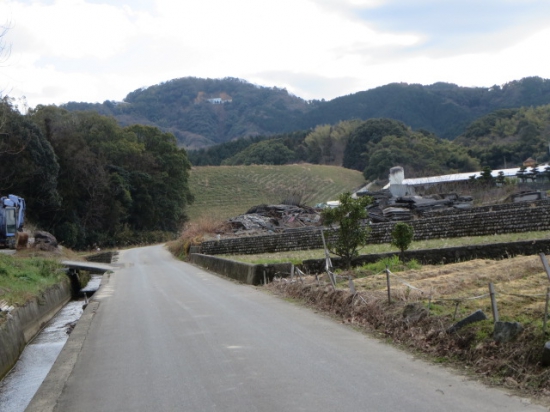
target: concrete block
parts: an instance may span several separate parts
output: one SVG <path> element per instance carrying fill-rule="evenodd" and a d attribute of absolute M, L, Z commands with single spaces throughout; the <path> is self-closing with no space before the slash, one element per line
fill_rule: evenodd
<path fill-rule="evenodd" d="M 515 322 L 499 322 L 501 321 L 495 323 L 493 335 L 493 339 L 497 342 L 508 342 L 514 340 L 524 329 L 521 323 Z"/>
<path fill-rule="evenodd" d="M 448 333 L 452 333 L 470 324 L 477 322 L 482 321 L 487 319 L 487 317 L 482 310 L 477 310 L 477 311 L 453 325 L 447 330 Z"/>

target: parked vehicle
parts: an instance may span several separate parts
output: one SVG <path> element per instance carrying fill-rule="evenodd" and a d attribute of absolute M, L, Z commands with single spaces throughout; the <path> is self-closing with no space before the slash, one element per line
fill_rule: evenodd
<path fill-rule="evenodd" d="M 9 248 L 14 249 L 16 246 L 16 236 L 17 232 L 22 232 L 24 223 L 24 218 L 26 207 L 25 200 L 18 196 L 10 194 L 11 195 L 0 197 L 0 248 Z"/>

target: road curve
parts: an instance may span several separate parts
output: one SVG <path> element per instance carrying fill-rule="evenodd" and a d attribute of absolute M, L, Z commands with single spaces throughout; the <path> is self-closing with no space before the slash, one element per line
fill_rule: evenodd
<path fill-rule="evenodd" d="M 444 368 L 426 363 L 310 310 L 269 295 L 252 287 L 234 283 L 175 259 L 161 246 L 125 250 L 119 257 L 120 266 L 90 304 L 50 374 L 26 411 L 184 411 L 203 412 L 346 411 L 406 412 L 454 411 L 547 411 L 544 407 L 468 380 Z"/>

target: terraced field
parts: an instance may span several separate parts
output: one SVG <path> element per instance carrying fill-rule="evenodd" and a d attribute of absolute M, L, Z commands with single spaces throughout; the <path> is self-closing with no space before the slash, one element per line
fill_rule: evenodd
<path fill-rule="evenodd" d="M 290 195 L 298 194 L 302 196 L 302 204 L 313 206 L 318 203 L 333 200 L 341 193 L 359 188 L 366 183 L 363 176 L 360 172 L 339 167 L 304 164 L 298 165 L 272 166 L 264 165 L 242 166 L 214 166 L 194 167 L 190 174 L 190 188 L 195 197 L 195 203 L 188 208 L 188 213 L 191 220 L 204 216 L 208 216 L 220 219 L 226 219 L 243 213 L 251 207 L 260 204 L 277 204 Z"/>

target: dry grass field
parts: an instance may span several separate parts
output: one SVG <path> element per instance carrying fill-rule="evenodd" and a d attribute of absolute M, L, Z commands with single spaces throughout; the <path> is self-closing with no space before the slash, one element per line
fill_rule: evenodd
<path fill-rule="evenodd" d="M 427 305 L 431 301 L 431 310 L 436 313 L 453 315 L 458 302 L 457 318 L 481 309 L 489 316 L 492 316 L 488 284 L 493 283 L 496 291 L 498 308 L 501 320 L 510 321 L 521 321 L 541 328 L 544 316 L 545 298 L 550 282 L 545 272 L 539 256 L 521 256 L 502 260 L 474 260 L 465 262 L 434 266 L 430 265 L 415 269 L 396 272 L 391 277 L 392 293 L 398 301 L 421 301 Z M 372 275 L 368 275 L 355 280 L 356 288 L 361 291 L 377 292 L 384 297 L 387 292 L 385 272 Z"/>

